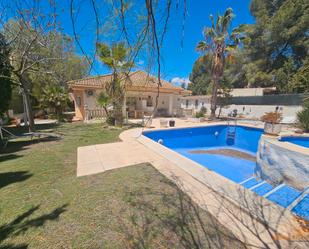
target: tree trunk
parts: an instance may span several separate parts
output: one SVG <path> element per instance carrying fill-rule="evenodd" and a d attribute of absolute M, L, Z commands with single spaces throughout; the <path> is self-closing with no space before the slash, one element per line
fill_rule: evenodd
<path fill-rule="evenodd" d="M 219 119 L 221 114 L 222 108 L 222 106 L 220 105 L 218 116 Z"/>
<path fill-rule="evenodd" d="M 22 94 L 24 95 L 24 99 L 23 97 L 25 103 L 24 103 L 26 111 L 26 113 L 29 125 L 29 132 L 34 132 L 35 130 L 35 126 L 34 119 L 31 102 L 29 91 L 28 83 L 25 78 L 21 75 L 20 77 L 19 75 L 20 84 L 21 82 Z M 26 126 L 26 123 L 25 124 Z"/>
<path fill-rule="evenodd" d="M 25 97 L 25 102 L 26 114 L 28 118 L 29 126 L 29 132 L 34 132 L 35 130 L 34 118 L 31 104 L 30 96 L 27 90 L 25 89 L 23 89 L 23 93 Z"/>
<path fill-rule="evenodd" d="M 211 103 L 211 112 L 210 117 L 211 119 L 215 119 L 215 112 L 217 108 L 217 97 L 218 83 L 218 79 L 214 79 L 212 90 Z"/>
<path fill-rule="evenodd" d="M 115 122 L 115 126 L 122 127 L 123 125 L 123 117 L 122 104 L 120 103 L 116 103 L 116 105 L 114 107 L 114 114 Z"/>

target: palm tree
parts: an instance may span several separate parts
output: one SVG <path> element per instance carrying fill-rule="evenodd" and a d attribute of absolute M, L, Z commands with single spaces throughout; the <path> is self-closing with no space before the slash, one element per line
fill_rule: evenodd
<path fill-rule="evenodd" d="M 125 100 L 125 91 L 126 83 L 129 79 L 128 74 L 129 70 L 133 67 L 134 63 L 129 59 L 129 49 L 127 49 L 124 43 L 120 42 L 121 43 L 116 43 L 110 46 L 106 44 L 102 43 L 97 43 L 97 47 L 98 53 L 100 59 L 112 72 L 112 76 L 111 81 L 107 83 L 105 87 L 105 91 L 108 96 L 111 100 L 113 108 L 113 114 L 115 121 L 115 125 L 122 126 L 124 117 L 123 108 Z"/>
<path fill-rule="evenodd" d="M 55 85 L 46 85 L 42 90 L 42 94 L 40 100 L 39 98 L 40 106 L 43 108 L 49 108 L 53 110 L 59 120 L 62 118 L 62 114 L 65 109 L 68 105 L 69 101 L 69 98 L 67 90 L 63 87 Z"/>
<path fill-rule="evenodd" d="M 215 23 L 212 14 L 210 18 L 212 25 L 204 29 L 203 33 L 205 40 L 201 41 L 197 44 L 196 50 L 208 54 L 212 55 L 212 83 L 211 110 L 211 114 L 210 118 L 215 118 L 215 113 L 217 106 L 217 92 L 221 82 L 223 75 L 225 64 L 225 59 L 231 56 L 231 52 L 235 49 L 238 43 L 239 39 L 239 29 L 235 29 L 230 35 L 228 30 L 230 26 L 233 16 L 234 18 L 233 10 L 229 7 L 225 12 L 223 16 L 220 15 L 219 14 Z"/>

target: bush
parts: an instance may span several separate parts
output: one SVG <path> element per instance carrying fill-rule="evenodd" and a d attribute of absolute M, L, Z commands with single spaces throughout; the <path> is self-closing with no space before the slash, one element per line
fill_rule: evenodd
<path fill-rule="evenodd" d="M 200 118 L 204 117 L 204 114 L 200 111 L 196 113 L 195 116 L 196 118 Z"/>
<path fill-rule="evenodd" d="M 196 118 L 200 118 L 204 117 L 207 112 L 207 109 L 205 107 L 201 107 L 200 111 L 196 112 L 195 116 Z"/>
<path fill-rule="evenodd" d="M 307 101 L 304 105 L 303 110 L 298 112 L 297 115 L 297 119 L 299 127 L 303 129 L 305 132 L 309 132 L 309 101 Z"/>
<path fill-rule="evenodd" d="M 200 113 L 205 114 L 207 113 L 207 108 L 203 106 L 202 108 L 201 106 Z"/>
<path fill-rule="evenodd" d="M 112 115 L 108 114 L 106 117 L 106 122 L 109 126 L 110 125 L 114 126 L 115 124 L 115 119 Z"/>

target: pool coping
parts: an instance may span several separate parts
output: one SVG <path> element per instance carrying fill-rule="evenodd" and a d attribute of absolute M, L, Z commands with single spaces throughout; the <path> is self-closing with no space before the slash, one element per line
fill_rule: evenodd
<path fill-rule="evenodd" d="M 258 195 L 253 192 L 215 172 L 184 156 L 156 142 L 142 134 L 136 140 L 145 146 L 173 163 L 190 175 L 195 179 L 208 187 L 225 199 L 252 215 L 258 220 L 263 223 L 267 223 L 274 231 L 283 232 L 287 226 L 299 229 L 299 218 L 290 211 Z M 216 123 L 204 124 L 199 126 L 189 127 L 181 127 L 157 129 L 152 129 L 152 131 L 156 131 L 176 129 L 187 129 L 223 125 L 228 125 L 222 122 Z M 252 125 L 236 124 L 239 126 L 250 128 L 261 129 L 263 128 Z M 150 130 L 146 129 L 142 133 L 146 133 Z"/>
<path fill-rule="evenodd" d="M 287 134 L 282 135 L 278 136 L 277 140 L 272 140 L 270 139 L 268 140 L 275 144 L 281 147 L 295 151 L 306 155 L 309 155 L 309 148 L 286 141 L 280 141 L 280 139 L 285 137 L 302 138 L 309 138 L 309 135 L 303 135 L 301 136 L 293 134 L 289 135 Z"/>

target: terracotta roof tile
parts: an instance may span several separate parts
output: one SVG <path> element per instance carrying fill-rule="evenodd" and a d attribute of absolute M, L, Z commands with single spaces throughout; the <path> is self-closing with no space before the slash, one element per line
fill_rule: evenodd
<path fill-rule="evenodd" d="M 134 72 L 130 73 L 130 81 L 128 81 L 127 85 L 128 89 L 133 88 L 133 89 L 138 87 L 143 88 L 143 87 L 148 88 L 157 88 L 158 80 L 157 78 L 143 71 L 139 70 Z M 103 87 L 107 82 L 111 81 L 111 74 L 99 76 L 94 77 L 90 77 L 82 79 L 70 81 L 68 83 L 71 88 L 76 87 Z M 160 89 L 169 90 L 173 90 L 179 92 L 184 92 L 185 90 L 180 87 L 175 86 L 172 84 L 162 79 L 161 80 L 162 85 Z"/>

